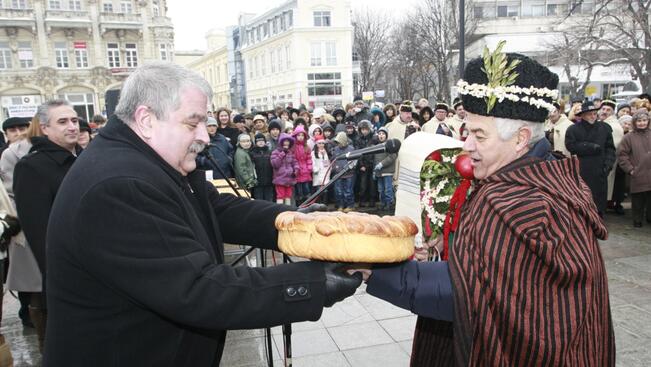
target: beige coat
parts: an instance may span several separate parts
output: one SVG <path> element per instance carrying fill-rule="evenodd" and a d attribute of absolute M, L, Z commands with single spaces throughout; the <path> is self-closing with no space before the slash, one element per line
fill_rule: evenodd
<path fill-rule="evenodd" d="M 550 124 L 550 131 L 552 131 L 554 144 L 553 150 L 561 152 L 568 157 L 572 156 L 568 150 L 565 145 L 565 138 L 566 132 L 569 127 L 574 124 L 569 120 L 565 114 L 561 114 L 559 120 L 554 124 Z"/>
<path fill-rule="evenodd" d="M 461 128 L 465 122 L 456 115 L 452 117 L 447 119 L 447 123 L 453 135 L 453 139 L 454 138 L 458 140 L 461 140 Z"/>
<path fill-rule="evenodd" d="M 612 115 L 603 122 L 607 123 L 612 129 L 613 142 L 617 150 L 624 136 L 624 131 L 616 116 L 617 115 Z M 607 179 L 608 183 L 608 191 L 607 195 L 608 201 L 612 199 L 615 177 L 615 169 L 617 165 L 617 160 L 609 174 Z"/>
<path fill-rule="evenodd" d="M 8 250 L 10 260 L 6 283 L 9 290 L 27 292 L 42 292 L 42 276 L 30 247 L 26 240 L 22 231 L 11 240 Z M 22 157 L 28 153 L 32 145 L 29 139 L 23 139 L 10 145 L 2 154 L 0 161 L 0 178 L 2 179 L 4 188 L 0 191 L 0 209 L 16 217 L 17 215 L 13 198 L 13 176 L 15 165 Z"/>
<path fill-rule="evenodd" d="M 441 121 L 437 120 L 435 116 L 421 127 L 421 131 L 430 133 L 435 134 L 436 134 L 440 124 L 444 124 L 450 128 L 451 130 L 450 126 L 449 119 L 446 118 L 445 120 Z"/>

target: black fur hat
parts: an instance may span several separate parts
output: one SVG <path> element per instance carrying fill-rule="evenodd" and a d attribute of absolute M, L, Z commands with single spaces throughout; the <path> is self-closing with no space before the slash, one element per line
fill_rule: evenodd
<path fill-rule="evenodd" d="M 488 112 L 486 98 L 473 96 L 469 94 L 462 94 L 462 102 L 466 111 L 485 116 L 524 120 L 534 122 L 543 122 L 547 119 L 549 110 L 543 106 L 537 106 L 525 101 L 514 101 L 507 99 L 495 102 L 494 106 Z M 546 88 L 554 91 L 558 85 L 558 76 L 547 68 L 529 57 L 515 53 L 505 53 L 509 65 L 514 60 L 521 60 L 513 71 L 519 74 L 511 86 L 517 86 L 523 88 Z M 474 83 L 488 86 L 488 78 L 484 70 L 484 60 L 480 57 L 470 61 L 465 69 L 463 81 L 471 85 Z M 550 106 L 555 99 L 550 96 L 544 96 L 532 95 L 531 97 L 541 100 Z M 528 96 L 524 94 L 517 94 L 521 98 Z"/>

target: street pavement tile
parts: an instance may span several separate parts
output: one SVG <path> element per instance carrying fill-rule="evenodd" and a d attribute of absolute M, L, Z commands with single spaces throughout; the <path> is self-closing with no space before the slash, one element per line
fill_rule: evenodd
<path fill-rule="evenodd" d="M 636 334 L 646 338 L 651 342 L 651 313 L 645 311 L 640 308 L 633 305 L 624 305 L 616 308 L 612 308 L 611 311 L 613 315 L 615 325 L 622 327 Z"/>
<path fill-rule="evenodd" d="M 410 311 L 402 309 L 376 297 L 367 294 L 363 295 L 355 296 L 359 301 L 364 308 L 372 315 L 374 319 L 379 320 L 401 317 L 411 315 L 413 314 Z"/>
<path fill-rule="evenodd" d="M 334 327 L 328 329 L 329 334 L 338 346 L 340 350 L 346 350 L 377 345 L 392 343 L 393 341 L 387 332 L 379 325 L 377 321 L 372 321 L 370 322 Z"/>
<path fill-rule="evenodd" d="M 411 357 L 412 348 L 413 344 L 413 340 L 406 340 L 408 341 L 403 341 L 398 343 L 401 348 Z"/>
<path fill-rule="evenodd" d="M 248 329 L 244 330 L 231 330 L 227 332 L 227 340 L 236 340 L 245 339 L 264 336 L 264 329 Z"/>
<path fill-rule="evenodd" d="M 261 337 L 253 338 L 234 340 L 227 340 L 221 363 L 224 366 L 231 366 L 235 367 L 253 365 L 266 362 L 267 358 L 266 355 L 265 340 L 262 336 Z M 276 359 L 279 355 L 273 343 L 272 344 L 273 359 Z"/>
<path fill-rule="evenodd" d="M 621 258 L 611 261 L 606 262 L 607 275 L 609 279 L 618 279 L 623 280 L 642 286 L 651 287 L 651 274 L 648 270 L 642 269 L 637 264 L 634 259 L 645 257 L 641 256 L 636 258 Z M 651 265 L 651 258 L 649 261 Z"/>
<path fill-rule="evenodd" d="M 417 318 L 416 314 L 409 316 L 392 319 L 388 319 L 379 321 L 380 325 L 387 331 L 394 341 L 398 342 L 405 341 L 413 339 Z"/>
<path fill-rule="evenodd" d="M 333 353 L 321 354 L 317 355 L 301 357 L 292 359 L 292 366 L 295 367 L 351 367 L 342 352 L 335 352 Z"/>
<path fill-rule="evenodd" d="M 405 367 L 409 365 L 410 358 L 402 348 L 396 344 L 385 344 L 387 345 L 382 345 L 344 351 L 344 354 L 351 366 L 358 367 L 376 367 L 380 366 L 391 367 Z"/>
<path fill-rule="evenodd" d="M 291 326 L 292 333 L 321 329 L 325 328 L 321 320 L 319 320 L 314 322 L 310 321 L 300 322 L 296 323 L 292 323 Z M 277 326 L 272 328 L 272 335 L 278 335 L 282 334 L 282 326 Z M 325 313 L 328 309 L 325 309 L 324 312 Z"/>
<path fill-rule="evenodd" d="M 291 338 L 292 354 L 293 358 L 327 353 L 339 351 L 335 343 L 325 329 L 319 329 L 315 330 L 305 331 L 293 333 Z M 273 337 L 277 347 L 280 352 L 279 357 L 284 359 L 284 347 L 282 335 L 274 335 Z"/>
<path fill-rule="evenodd" d="M 325 309 L 321 317 L 321 321 L 325 327 L 331 327 L 366 322 L 375 320 L 370 314 L 360 303 L 355 296 L 348 298 L 341 302 L 336 303 L 333 307 Z"/>

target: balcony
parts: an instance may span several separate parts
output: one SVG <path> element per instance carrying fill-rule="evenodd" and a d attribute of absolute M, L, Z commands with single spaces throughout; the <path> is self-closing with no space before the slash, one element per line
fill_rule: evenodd
<path fill-rule="evenodd" d="M 0 23 L 4 26 L 24 27 L 29 28 L 35 30 L 36 26 L 34 11 L 33 9 L 0 8 Z"/>
<path fill-rule="evenodd" d="M 102 12 L 100 15 L 100 30 L 103 35 L 107 31 L 120 29 L 125 30 L 135 30 L 142 31 L 143 25 L 141 14 L 137 13 L 122 13 Z"/>
<path fill-rule="evenodd" d="M 70 10 L 60 10 L 47 10 L 45 13 L 45 23 L 48 35 L 50 34 L 53 28 L 81 28 L 90 30 L 92 25 L 91 19 L 88 11 Z"/>

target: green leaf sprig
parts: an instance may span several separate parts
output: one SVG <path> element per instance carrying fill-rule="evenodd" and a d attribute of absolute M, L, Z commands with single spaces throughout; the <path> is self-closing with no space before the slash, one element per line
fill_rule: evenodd
<path fill-rule="evenodd" d="M 480 69 L 486 74 L 488 81 L 488 86 L 491 88 L 500 87 L 505 87 L 513 84 L 519 75 L 514 69 L 522 61 L 514 58 L 509 64 L 505 53 L 500 52 L 506 43 L 505 39 L 498 43 L 498 44 L 495 50 L 491 53 L 487 47 L 484 48 L 483 53 L 484 66 Z M 497 101 L 497 96 L 492 93 L 488 96 L 485 99 L 487 106 L 487 114 L 491 111 Z"/>

